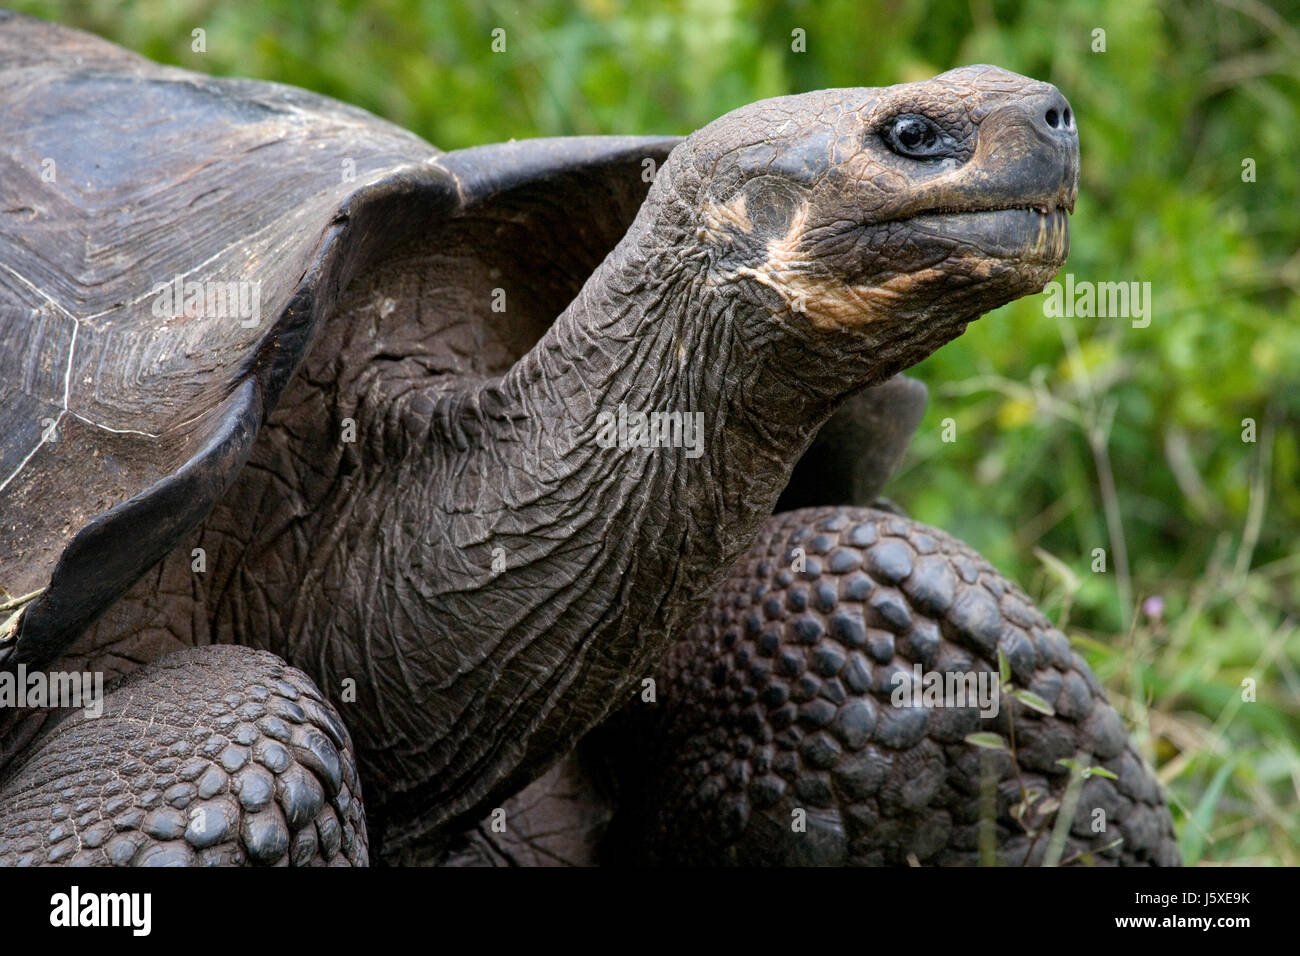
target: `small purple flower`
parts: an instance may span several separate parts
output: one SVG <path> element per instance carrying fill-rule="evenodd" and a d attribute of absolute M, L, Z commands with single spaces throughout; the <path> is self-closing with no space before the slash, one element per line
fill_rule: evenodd
<path fill-rule="evenodd" d="M 1160 620 L 1164 611 L 1164 602 L 1162 597 L 1158 596 L 1152 596 L 1145 599 L 1142 605 L 1142 612 L 1150 619 L 1156 621 Z"/>

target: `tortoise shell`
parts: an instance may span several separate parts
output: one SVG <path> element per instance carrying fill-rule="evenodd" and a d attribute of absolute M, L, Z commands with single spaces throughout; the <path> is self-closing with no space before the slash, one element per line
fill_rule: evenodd
<path fill-rule="evenodd" d="M 0 218 L 0 605 L 10 614 L 0 627 L 0 661 L 47 663 L 203 519 L 242 467 L 265 418 L 313 345 L 333 349 L 345 338 L 323 335 L 345 290 L 362 274 L 388 268 L 389 289 L 423 297 L 418 325 L 386 334 L 420 335 L 451 371 L 499 372 L 528 350 L 626 230 L 648 189 L 652 170 L 679 141 L 673 137 L 577 137 L 511 142 L 448 153 L 360 109 L 280 84 L 216 78 L 158 65 L 84 33 L 7 12 L 0 17 Z M 382 334 L 349 358 L 372 362 L 386 353 Z M 511 296 L 509 316 L 492 310 L 497 295 Z"/>

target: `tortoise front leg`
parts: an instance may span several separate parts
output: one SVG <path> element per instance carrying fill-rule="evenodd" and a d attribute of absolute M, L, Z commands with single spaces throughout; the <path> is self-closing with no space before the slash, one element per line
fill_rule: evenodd
<path fill-rule="evenodd" d="M 102 716 L 92 717 L 82 710 L 70 713 L 28 749 L 30 756 L 0 784 L 0 865 L 366 865 L 368 856 L 364 815 L 350 738 L 341 720 L 308 677 L 271 653 L 237 646 L 205 646 L 173 654 L 132 673 L 104 695 Z"/>
<path fill-rule="evenodd" d="M 605 729 L 602 750 L 614 760 L 622 783 L 607 856 L 620 862 L 853 865 L 979 864 L 983 831 L 999 863 L 1040 864 L 1047 856 L 1056 807 L 1067 805 L 1068 761 L 1078 755 L 1107 771 L 1084 782 L 1059 859 L 1122 865 L 1180 863 L 1171 817 L 1160 788 L 1087 665 L 1029 599 L 972 550 L 943 533 L 894 515 L 858 508 L 820 508 L 777 514 L 693 628 L 678 641 L 657 674 L 657 702 L 634 701 Z M 962 677 L 996 692 L 996 707 L 921 693 L 931 678 Z M 997 652 L 1008 661 L 1010 693 L 1002 694 Z M 1000 738 L 1004 749 L 982 749 L 973 734 Z"/>

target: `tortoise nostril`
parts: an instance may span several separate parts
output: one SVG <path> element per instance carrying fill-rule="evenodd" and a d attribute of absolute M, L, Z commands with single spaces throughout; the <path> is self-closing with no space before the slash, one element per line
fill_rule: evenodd
<path fill-rule="evenodd" d="M 1034 121 L 1041 131 L 1054 138 L 1058 137 L 1071 139 L 1076 135 L 1071 108 L 1068 102 L 1059 92 L 1053 90 L 1027 105 L 1030 115 L 1037 114 Z"/>

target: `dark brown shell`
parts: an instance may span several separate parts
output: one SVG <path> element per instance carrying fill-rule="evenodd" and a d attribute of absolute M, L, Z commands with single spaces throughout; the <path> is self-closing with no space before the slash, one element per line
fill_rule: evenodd
<path fill-rule="evenodd" d="M 0 661 L 48 662 L 204 517 L 243 465 L 265 416 L 352 278 L 400 242 L 431 233 L 469 208 L 512 191 L 529 196 L 596 183 L 614 187 L 635 200 L 615 205 L 579 199 L 562 210 L 573 222 L 575 273 L 587 274 L 626 228 L 643 192 L 642 157 L 663 161 L 676 139 L 590 138 L 527 141 L 445 154 L 416 136 L 358 109 L 287 86 L 206 76 L 154 64 L 93 36 L 18 15 L 0 14 L 0 340 L 0 606 Z M 260 308 L 255 325 L 232 313 L 188 315 L 183 309 L 160 310 L 159 286 L 180 275 L 184 282 L 256 283 Z M 560 215 L 552 198 L 537 215 L 546 217 Z M 609 218 L 593 229 L 582 218 Z"/>

